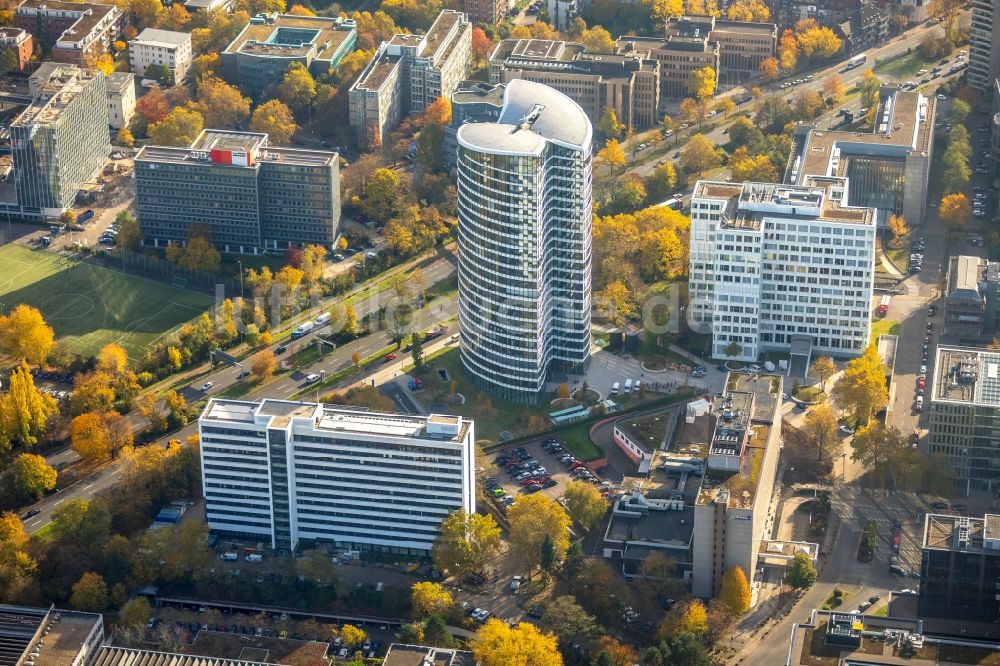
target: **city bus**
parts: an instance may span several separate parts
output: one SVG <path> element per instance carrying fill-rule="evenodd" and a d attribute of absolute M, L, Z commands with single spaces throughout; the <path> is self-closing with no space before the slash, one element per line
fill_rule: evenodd
<path fill-rule="evenodd" d="M 866 54 L 860 54 L 849 59 L 846 66 L 846 69 L 852 69 L 857 67 L 861 65 L 865 62 L 867 58 Z"/>

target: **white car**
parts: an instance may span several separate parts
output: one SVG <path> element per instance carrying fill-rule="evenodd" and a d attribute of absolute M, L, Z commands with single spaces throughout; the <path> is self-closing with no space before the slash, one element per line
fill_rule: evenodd
<path fill-rule="evenodd" d="M 521 585 L 522 581 L 522 577 L 518 575 L 519 576 L 514 576 L 510 584 L 510 588 L 512 592 L 516 592 Z"/>
<path fill-rule="evenodd" d="M 749 366 L 746 369 L 752 373 L 759 373 L 761 372 L 761 368 L 759 365 L 753 364 Z"/>
<path fill-rule="evenodd" d="M 319 374 L 311 373 L 305 377 L 304 383 L 309 384 L 313 383 L 319 380 L 320 378 Z"/>
<path fill-rule="evenodd" d="M 927 370 L 927 366 L 924 364 L 923 363 L 920 367 L 920 374 L 926 374 Z"/>
<path fill-rule="evenodd" d="M 855 430 L 845 425 L 839 426 L 839 430 L 842 434 L 850 436 L 854 434 Z"/>
<path fill-rule="evenodd" d="M 211 381 L 207 381 L 203 384 L 199 387 L 199 391 L 206 392 L 211 389 L 214 385 L 215 384 Z"/>
<path fill-rule="evenodd" d="M 900 594 L 915 595 L 919 594 L 918 593 L 917 591 L 912 589 L 907 588 L 905 589 L 900 590 Z"/>

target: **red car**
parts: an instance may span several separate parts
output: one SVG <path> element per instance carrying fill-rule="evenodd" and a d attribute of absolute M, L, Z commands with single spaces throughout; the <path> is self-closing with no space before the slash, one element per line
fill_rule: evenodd
<path fill-rule="evenodd" d="M 917 382 L 917 387 L 921 389 L 925 388 L 926 384 L 925 380 L 920 378 Z"/>
<path fill-rule="evenodd" d="M 384 358 L 385 361 L 388 362 L 395 360 L 397 356 L 396 355 L 395 353 L 388 353 Z"/>

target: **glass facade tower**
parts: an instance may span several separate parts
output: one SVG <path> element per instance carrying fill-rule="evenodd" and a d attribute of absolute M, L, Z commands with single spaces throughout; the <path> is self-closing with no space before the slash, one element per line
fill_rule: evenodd
<path fill-rule="evenodd" d="M 568 97 L 542 84 L 515 79 L 505 89 L 503 109 L 496 123 L 469 123 L 458 130 L 459 292 L 462 364 L 480 388 L 506 400 L 533 403 L 542 395 L 550 371 L 581 372 L 589 360 L 591 303 L 592 127 L 584 111 Z"/>

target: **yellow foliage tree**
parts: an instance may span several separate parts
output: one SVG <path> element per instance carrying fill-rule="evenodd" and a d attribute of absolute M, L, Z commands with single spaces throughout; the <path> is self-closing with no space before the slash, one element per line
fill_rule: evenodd
<path fill-rule="evenodd" d="M 777 59 L 773 57 L 769 57 L 762 60 L 760 64 L 759 69 L 765 81 L 771 81 L 777 78 L 779 71 L 779 63 Z"/>
<path fill-rule="evenodd" d="M 897 214 L 893 214 L 889 216 L 887 223 L 887 228 L 892 235 L 892 241 L 898 243 L 900 239 L 906 236 L 910 231 L 910 229 L 902 215 Z"/>
<path fill-rule="evenodd" d="M 562 666 L 563 660 L 559 652 L 555 635 L 548 633 L 543 634 L 537 627 L 528 623 L 521 623 L 512 628 L 505 623 L 495 619 L 490 619 L 477 632 L 470 644 L 479 666 Z"/>
<path fill-rule="evenodd" d="M 741 614 L 749 610 L 751 599 L 751 592 L 745 572 L 739 565 L 734 565 L 725 572 L 722 580 L 719 599 L 732 614 Z"/>
<path fill-rule="evenodd" d="M 176 107 L 163 120 L 150 126 L 148 132 L 152 143 L 167 146 L 189 146 L 203 129 L 204 125 L 204 118 L 196 109 L 185 107 Z"/>
<path fill-rule="evenodd" d="M 588 530 L 597 525 L 608 509 L 608 502 L 602 495 L 599 489 L 590 483 L 582 481 L 570 481 L 564 493 L 566 508 L 571 517 Z"/>
<path fill-rule="evenodd" d="M 972 214 L 972 208 L 968 198 L 965 194 L 960 192 L 944 196 L 941 200 L 939 207 L 939 214 L 942 220 L 953 230 L 957 230 L 961 229 Z"/>
<path fill-rule="evenodd" d="M 801 32 L 796 39 L 803 55 L 808 58 L 825 59 L 830 58 L 839 52 L 842 47 L 842 42 L 830 28 L 824 27 L 815 27 Z"/>
<path fill-rule="evenodd" d="M 685 633 L 692 633 L 700 637 L 708 630 L 706 608 L 700 600 L 691 600 L 677 605 L 664 617 L 659 627 L 658 636 L 662 639 L 673 639 Z"/>
<path fill-rule="evenodd" d="M 717 76 L 715 70 L 710 67 L 704 67 L 699 69 L 692 71 L 687 82 L 687 89 L 690 94 L 697 99 L 704 102 L 709 99 L 714 95 L 717 83 Z"/>
<path fill-rule="evenodd" d="M 736 0 L 727 10 L 727 18 L 732 21 L 751 22 L 767 22 L 770 18 L 770 11 L 766 5 L 759 0 Z"/>
<path fill-rule="evenodd" d="M 288 144 L 297 127 L 292 113 L 288 106 L 276 99 L 265 102 L 256 108 L 251 119 L 250 129 L 255 132 L 269 133 L 270 143 L 274 145 L 284 145 Z"/>
<path fill-rule="evenodd" d="M 605 145 L 598 153 L 597 158 L 607 163 L 613 172 L 616 167 L 624 169 L 626 162 L 625 153 L 617 139 L 611 138 L 606 141 Z"/>
<path fill-rule="evenodd" d="M 659 27 L 663 27 L 669 18 L 682 15 L 684 11 L 684 7 L 683 0 L 651 0 L 650 5 L 651 15 Z"/>
<path fill-rule="evenodd" d="M 780 39 L 777 51 L 778 60 L 782 69 L 789 72 L 794 70 L 797 65 L 800 52 L 800 48 L 797 40 L 792 30 L 786 28 Z"/>
<path fill-rule="evenodd" d="M 340 636 L 346 645 L 352 646 L 361 645 L 368 637 L 367 632 L 357 626 L 349 624 L 342 625 L 340 632 Z"/>
<path fill-rule="evenodd" d="M 845 92 L 845 87 L 842 79 L 837 73 L 832 73 L 823 81 L 823 91 L 827 98 L 831 99 L 833 104 L 838 104 L 843 100 Z"/>
<path fill-rule="evenodd" d="M 0 350 L 12 358 L 25 361 L 33 365 L 41 365 L 53 347 L 54 341 L 54 331 L 45 321 L 39 310 L 28 305 L 19 304 L 6 316 L 0 316 Z"/>
<path fill-rule="evenodd" d="M 519 497 L 507 512 L 510 526 L 509 541 L 514 552 L 530 569 L 540 563 L 542 542 L 547 535 L 552 541 L 556 561 L 562 560 L 569 546 L 569 536 L 570 518 L 558 503 L 541 493 Z"/>
<path fill-rule="evenodd" d="M 885 378 L 885 371 L 877 350 L 874 345 L 870 345 L 861 356 L 847 363 L 842 374 L 833 387 L 832 398 L 839 408 L 851 414 L 858 423 L 867 424 L 872 415 L 884 408 L 888 400 L 888 394 Z"/>
<path fill-rule="evenodd" d="M 250 100 L 242 95 L 239 89 L 214 76 L 206 76 L 197 80 L 197 100 L 196 109 L 202 114 L 204 123 L 210 128 L 233 128 L 238 124 L 243 122 L 249 117 L 250 109 Z"/>
<path fill-rule="evenodd" d="M 72 449 L 88 462 L 96 462 L 105 460 L 110 456 L 110 450 L 101 414 L 90 412 L 75 417 L 70 424 L 70 436 Z"/>
<path fill-rule="evenodd" d="M 440 584 L 429 582 L 420 582 L 413 585 L 411 589 L 411 600 L 413 608 L 414 619 L 421 619 L 435 614 L 442 615 L 454 605 L 454 600 L 450 592 Z"/>

